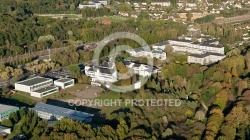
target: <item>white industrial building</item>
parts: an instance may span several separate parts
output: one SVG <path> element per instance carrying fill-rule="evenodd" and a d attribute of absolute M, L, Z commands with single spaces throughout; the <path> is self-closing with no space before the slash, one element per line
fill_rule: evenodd
<path fill-rule="evenodd" d="M 207 52 L 217 53 L 224 54 L 224 47 L 221 45 L 220 45 L 218 41 L 211 40 L 202 42 L 203 43 L 195 43 L 189 40 L 183 40 L 176 39 L 178 40 L 169 40 L 169 42 L 172 47 L 174 52 L 186 52 L 194 54 L 201 54 Z"/>
<path fill-rule="evenodd" d="M 55 81 L 54 80 L 54 85 L 60 87 L 62 89 L 63 89 L 74 86 L 75 82 L 74 79 L 68 78 L 64 78 L 60 79 L 59 79 Z"/>
<path fill-rule="evenodd" d="M 31 91 L 35 91 L 39 89 L 53 85 L 53 80 L 48 78 L 40 77 L 35 77 L 33 78 L 32 78 L 22 81 L 15 83 L 15 90 L 21 91 L 29 93 L 31 93 Z"/>
<path fill-rule="evenodd" d="M 202 54 L 192 54 L 188 56 L 188 62 L 191 63 L 197 63 L 203 65 L 214 63 L 225 58 L 225 55 L 217 53 L 207 53 L 209 52 Z"/>
<path fill-rule="evenodd" d="M 37 113 L 40 118 L 48 120 L 60 120 L 64 118 L 68 118 L 79 121 L 84 121 L 82 122 L 88 123 L 92 122 L 92 117 L 95 115 L 87 113 L 78 111 L 65 108 L 60 107 L 47 104 L 41 103 L 37 103 L 35 107 L 30 109 L 35 110 L 33 111 L 37 112 Z"/>
<path fill-rule="evenodd" d="M 218 43 L 220 42 L 216 40 L 210 40 L 201 42 L 197 42 L 195 43 L 190 40 L 180 39 L 176 39 L 178 40 L 169 40 L 169 43 L 173 50 L 173 52 L 180 52 L 185 53 L 189 53 L 192 55 L 189 55 L 187 60 L 189 64 L 190 63 L 197 63 L 203 65 L 214 63 L 225 58 L 224 51 L 224 47 Z"/>
<path fill-rule="evenodd" d="M 55 86 L 48 86 L 50 87 L 46 87 L 33 91 L 31 91 L 30 95 L 34 97 L 41 98 L 42 98 L 49 95 L 59 91 L 59 88 Z"/>
<path fill-rule="evenodd" d="M 74 79 L 66 78 L 60 79 L 55 81 L 54 86 L 53 85 L 53 79 L 41 77 L 35 77 L 33 78 L 32 78 L 15 83 L 15 90 L 25 92 L 30 93 L 31 96 L 39 98 L 42 98 L 46 96 L 54 93 L 59 91 L 59 87 L 61 89 L 64 89 L 72 86 L 75 84 Z"/>
<path fill-rule="evenodd" d="M 156 58 L 160 60 L 166 60 L 166 52 L 165 52 L 160 48 L 164 48 L 162 47 L 163 46 L 159 47 L 158 48 L 151 51 L 152 50 L 145 49 L 142 47 L 134 49 L 128 50 L 127 51 L 131 56 L 138 57 L 143 57 Z"/>

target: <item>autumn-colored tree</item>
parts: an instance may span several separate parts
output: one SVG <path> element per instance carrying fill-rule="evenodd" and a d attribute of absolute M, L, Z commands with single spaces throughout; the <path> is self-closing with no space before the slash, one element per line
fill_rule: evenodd
<path fill-rule="evenodd" d="M 198 110 L 195 115 L 195 118 L 200 121 L 204 120 L 206 116 L 204 112 L 205 111 L 199 110 Z"/>
<path fill-rule="evenodd" d="M 120 120 L 118 125 L 116 131 L 118 135 L 119 139 L 124 139 L 128 133 L 129 131 L 129 129 L 125 121 L 126 120 Z"/>

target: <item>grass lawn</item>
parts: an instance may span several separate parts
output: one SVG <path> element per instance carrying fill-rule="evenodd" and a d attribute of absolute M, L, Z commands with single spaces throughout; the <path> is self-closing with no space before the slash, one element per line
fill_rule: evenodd
<path fill-rule="evenodd" d="M 97 108 L 101 109 L 101 114 L 106 114 L 106 117 L 111 119 L 112 118 L 112 114 L 111 116 L 112 112 L 113 112 L 122 108 L 125 108 L 130 107 L 125 105 L 125 101 L 121 101 L 119 105 L 119 102 L 117 100 L 116 104 L 114 103 L 112 105 L 108 106 L 102 106 Z M 112 101 L 115 102 L 116 100 L 120 99 L 121 96 L 119 95 L 121 94 L 111 91 L 110 92 L 99 95 L 97 98 L 94 99 L 103 100 L 107 100 L 107 99 Z"/>
<path fill-rule="evenodd" d="M 30 98 L 24 94 L 25 95 L 21 95 L 21 93 L 15 93 L 17 94 L 13 94 L 11 97 L 11 99 L 13 99 L 26 104 L 29 105 L 33 105 L 37 102 L 35 100 Z"/>
<path fill-rule="evenodd" d="M 74 15 L 65 15 L 64 18 L 80 18 L 78 16 Z"/>
<path fill-rule="evenodd" d="M 90 85 L 82 84 L 75 84 L 75 85 L 66 89 L 67 92 L 72 93 L 76 93 L 78 89 L 79 90 L 82 90 L 86 89 L 87 85 L 88 86 Z"/>
<path fill-rule="evenodd" d="M 99 21 L 105 20 L 105 19 L 109 20 L 114 23 L 124 22 L 126 19 L 126 18 L 118 16 L 108 16 L 104 17 L 96 17 L 95 19 Z"/>
<path fill-rule="evenodd" d="M 110 92 L 101 94 L 101 95 L 94 99 L 102 99 L 100 100 L 111 99 L 109 100 L 119 99 L 120 98 L 120 94 L 112 91 Z"/>

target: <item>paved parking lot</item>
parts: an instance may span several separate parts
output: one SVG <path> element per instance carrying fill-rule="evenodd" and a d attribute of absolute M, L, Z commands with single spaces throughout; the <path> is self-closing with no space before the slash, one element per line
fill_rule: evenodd
<path fill-rule="evenodd" d="M 44 76 L 52 78 L 61 78 L 70 77 L 70 73 L 68 68 L 61 68 L 59 69 L 50 71 L 44 75 Z"/>

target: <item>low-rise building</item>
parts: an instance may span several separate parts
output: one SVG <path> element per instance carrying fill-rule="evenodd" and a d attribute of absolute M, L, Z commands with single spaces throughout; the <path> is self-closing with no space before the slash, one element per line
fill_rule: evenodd
<path fill-rule="evenodd" d="M 75 80 L 70 78 L 61 78 L 63 79 L 59 79 L 55 81 L 54 80 L 54 85 L 60 87 L 62 89 L 63 89 L 74 86 L 75 82 Z"/>
<path fill-rule="evenodd" d="M 53 85 L 53 80 L 48 78 L 40 77 L 35 77 L 33 78 L 32 78 L 18 82 L 15 83 L 15 90 L 21 91 L 29 93 L 31 93 L 31 91 L 33 91 L 46 87 Z"/>
<path fill-rule="evenodd" d="M 86 66 L 85 70 L 85 74 L 90 77 L 91 77 L 91 84 L 94 85 L 100 85 L 100 83 L 102 83 L 106 85 L 109 85 L 109 83 L 113 83 L 117 81 L 118 81 L 118 76 L 117 71 L 114 70 L 113 67 L 102 65 L 100 66 Z"/>
<path fill-rule="evenodd" d="M 220 61 L 218 60 L 223 60 L 221 59 L 225 58 L 225 55 L 219 53 L 215 53 L 207 52 L 208 53 L 200 54 L 192 54 L 188 56 L 188 63 L 197 63 L 203 65 L 214 63 Z"/>
<path fill-rule="evenodd" d="M 221 45 L 219 45 L 217 39 L 216 41 L 212 40 L 200 43 L 201 42 L 197 42 L 195 43 L 189 40 L 180 40 L 176 39 L 178 40 L 169 40 L 169 42 L 172 47 L 174 52 L 185 52 L 197 54 L 202 54 L 206 52 L 208 52 L 224 54 L 224 47 Z"/>
<path fill-rule="evenodd" d="M 166 60 L 166 52 L 162 51 L 164 50 L 158 49 L 156 49 L 152 51 L 152 54 L 153 58 L 156 58 L 160 60 Z"/>
<path fill-rule="evenodd" d="M 33 110 L 37 113 L 40 118 L 48 120 L 60 120 L 64 118 L 68 118 L 79 121 L 84 121 L 82 122 L 88 123 L 92 122 L 92 117 L 95 115 L 87 113 L 69 109 L 60 107 L 47 104 L 41 103 L 37 103 L 35 107 L 30 109 Z"/>
<path fill-rule="evenodd" d="M 1 133 L 4 137 L 5 136 L 9 134 L 11 134 L 11 128 L 10 128 L 3 126 L 0 125 L 0 135 Z"/>
<path fill-rule="evenodd" d="M 162 60 L 166 60 L 166 52 L 162 51 L 164 50 L 159 49 L 155 49 L 151 51 L 150 49 L 146 49 L 146 48 L 141 47 L 139 48 L 134 49 L 130 50 L 127 50 L 127 51 L 131 56 L 136 57 L 143 57 L 156 58 Z M 155 45 L 154 47 L 156 47 Z"/>
<path fill-rule="evenodd" d="M 107 2 L 105 1 L 88 1 L 90 2 L 79 4 L 78 7 L 80 9 L 82 9 L 87 7 L 92 8 L 98 9 L 103 7 L 103 5 L 107 5 Z"/>
<path fill-rule="evenodd" d="M 132 70 L 133 74 L 137 74 L 144 77 L 149 76 L 151 75 L 159 72 L 159 69 L 153 66 L 148 65 L 144 64 L 136 63 L 129 61 L 123 61 L 123 62 L 125 65 L 126 66 Z"/>
<path fill-rule="evenodd" d="M 154 49 L 158 49 L 165 50 L 166 46 L 169 45 L 169 42 L 165 41 L 163 42 L 161 42 L 153 45 L 152 48 Z"/>
<path fill-rule="evenodd" d="M 151 2 L 151 5 L 158 5 L 166 7 L 171 5 L 171 2 Z"/>
<path fill-rule="evenodd" d="M 0 121 L 5 120 L 3 119 L 8 119 L 10 114 L 14 112 L 16 112 L 20 109 L 18 107 L 14 106 L 7 105 L 3 104 L 0 104 Z"/>
<path fill-rule="evenodd" d="M 51 86 L 47 87 L 41 88 L 37 90 L 31 91 L 30 95 L 34 97 L 41 98 L 43 98 L 44 97 L 52 94 L 59 91 L 59 88 L 55 86 Z"/>

